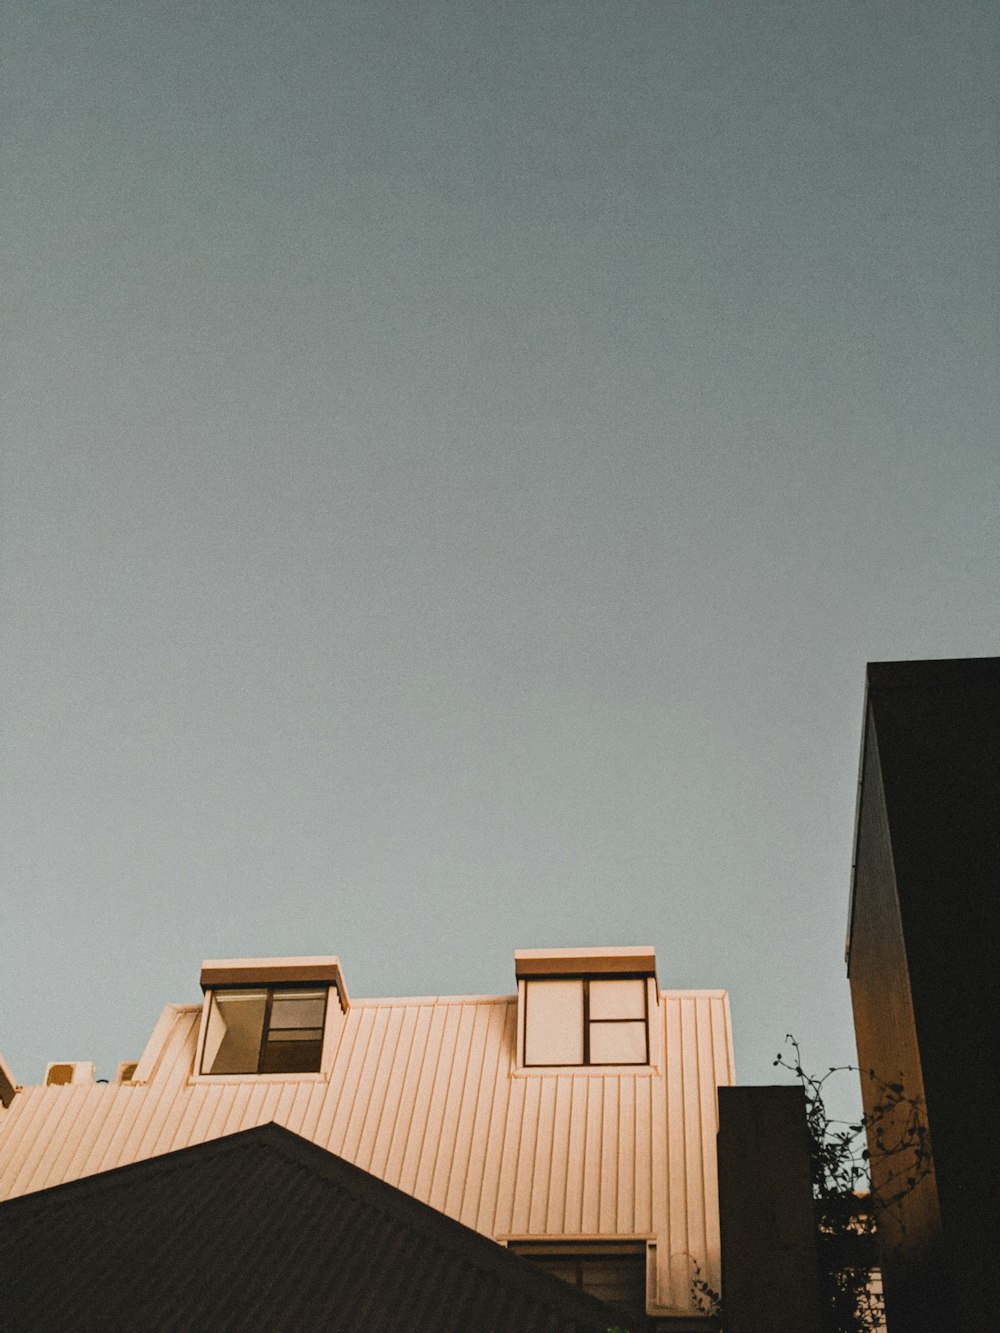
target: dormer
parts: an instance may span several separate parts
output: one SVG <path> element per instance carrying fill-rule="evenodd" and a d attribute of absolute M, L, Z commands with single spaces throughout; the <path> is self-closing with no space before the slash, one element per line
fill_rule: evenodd
<path fill-rule="evenodd" d="M 329 1069 L 349 1003 L 338 957 L 313 957 L 213 960 L 202 963 L 200 982 L 205 997 L 195 1068 L 197 1078 L 223 1079 L 252 1077 L 279 1080 L 325 1076 Z"/>
<path fill-rule="evenodd" d="M 650 1019 L 658 1004 L 655 952 L 651 947 L 638 947 L 516 950 L 515 965 L 519 996 L 518 1065 L 525 1069 L 539 1068 L 649 1066 L 657 1061 L 652 1046 Z"/>

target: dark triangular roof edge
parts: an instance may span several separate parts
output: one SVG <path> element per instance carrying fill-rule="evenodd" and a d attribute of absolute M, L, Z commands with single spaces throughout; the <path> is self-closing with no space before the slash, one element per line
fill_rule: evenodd
<path fill-rule="evenodd" d="M 489 1274 L 504 1286 L 515 1287 L 543 1304 L 556 1307 L 580 1323 L 604 1331 L 617 1317 L 615 1309 L 552 1275 L 493 1240 L 272 1120 L 259 1126 L 221 1136 L 0 1202 L 0 1220 L 16 1221 L 18 1212 L 41 1211 L 65 1202 L 68 1207 L 87 1197 L 131 1186 L 136 1180 L 195 1167 L 217 1156 L 250 1150 L 268 1150 L 340 1188 L 386 1217 L 423 1235 L 430 1243 L 452 1251 L 471 1266 Z"/>
<path fill-rule="evenodd" d="M 956 689 L 1000 683 L 1000 656 L 976 656 L 961 658 L 951 657 L 881 661 L 871 661 L 866 664 L 866 680 L 870 690 L 881 692 L 912 689 Z"/>

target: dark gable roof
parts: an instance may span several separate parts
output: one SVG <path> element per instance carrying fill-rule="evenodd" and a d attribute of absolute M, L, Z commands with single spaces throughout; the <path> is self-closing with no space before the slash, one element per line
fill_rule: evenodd
<path fill-rule="evenodd" d="M 285 1333 L 488 1333 L 603 1333 L 615 1320 L 614 1312 L 479 1234 L 274 1123 L 8 1201 L 0 1206 L 0 1328 L 11 1333 L 81 1333 L 85 1330 L 189 1330 Z"/>

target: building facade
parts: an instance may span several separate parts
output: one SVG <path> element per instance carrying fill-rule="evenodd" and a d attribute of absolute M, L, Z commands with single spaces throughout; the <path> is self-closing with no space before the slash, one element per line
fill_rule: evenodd
<path fill-rule="evenodd" d="M 96 1084 L 91 1066 L 50 1065 L 45 1085 L 18 1088 L 0 1112 L 0 1198 L 10 1199 L 271 1122 L 276 1123 L 603 1299 L 614 1300 L 676 1331 L 705 1325 L 692 1281 L 696 1273 L 717 1290 L 721 1276 L 716 1155 L 717 1087 L 734 1083 L 729 1007 L 725 992 L 660 990 L 652 948 L 521 950 L 515 956 L 516 995 L 361 999 L 350 998 L 338 958 L 215 960 L 201 967 L 202 1003 L 167 1005 L 138 1063 L 121 1065 L 116 1083 Z"/>

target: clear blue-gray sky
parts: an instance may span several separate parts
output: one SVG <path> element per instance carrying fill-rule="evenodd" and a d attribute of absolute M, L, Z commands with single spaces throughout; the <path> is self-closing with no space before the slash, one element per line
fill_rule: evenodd
<path fill-rule="evenodd" d="M 0 827 L 0 1045 L 20 1080 L 37 1080 L 47 1059 L 95 1059 L 103 1076 L 139 1053 L 164 1002 L 194 1000 L 203 956 L 338 952 L 354 994 L 509 992 L 515 946 L 654 943 L 663 986 L 729 988 L 740 1079 L 764 1082 L 787 1030 L 819 1067 L 854 1056 L 843 960 L 865 661 L 996 653 L 1000 528 L 997 253 L 1000 8 L 988 1 L 527 2 L 12 0 L 3 60 L 3 800 Z"/>

